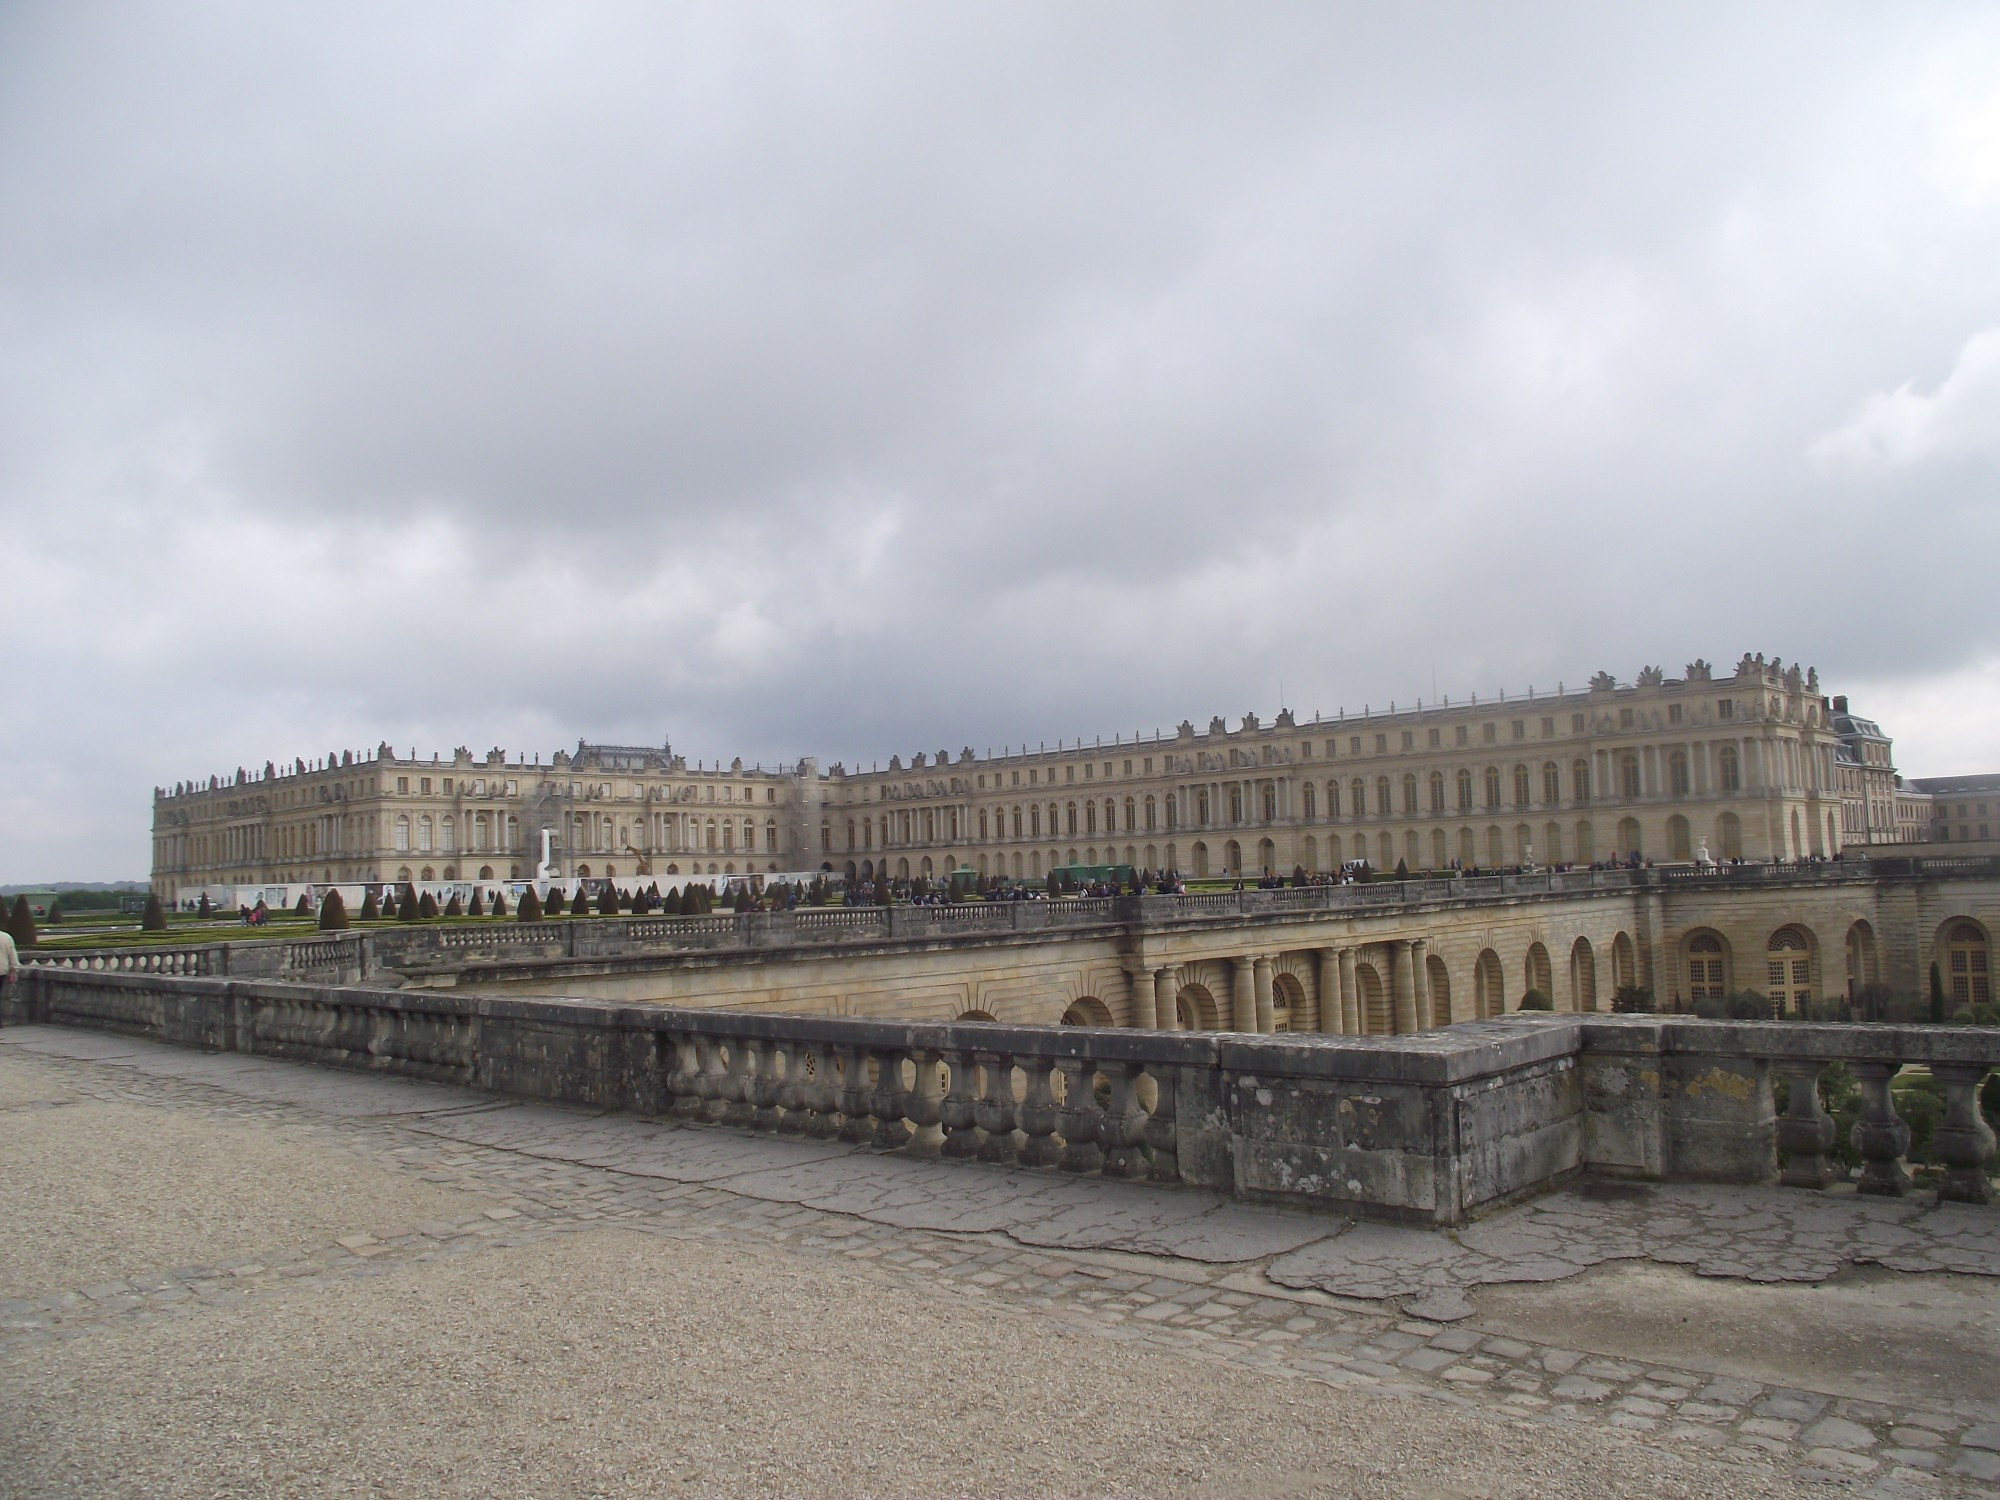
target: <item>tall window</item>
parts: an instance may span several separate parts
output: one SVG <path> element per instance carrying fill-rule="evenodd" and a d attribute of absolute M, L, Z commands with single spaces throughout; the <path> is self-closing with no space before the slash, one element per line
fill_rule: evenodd
<path fill-rule="evenodd" d="M 1501 776 L 1497 767 L 1488 767 L 1484 775 L 1485 805 L 1488 809 L 1497 809 L 1501 804 L 1502 793 L 1501 786 Z M 1500 861 L 1497 857 L 1493 862 L 1497 865 Z"/>
<path fill-rule="evenodd" d="M 1641 781 L 1639 760 L 1636 755 L 1628 753 L 1620 757 L 1619 766 L 1621 796 L 1628 801 L 1640 799 L 1641 794 Z"/>
<path fill-rule="evenodd" d="M 1741 775 L 1739 754 L 1734 746 L 1723 746 L 1718 755 L 1718 773 L 1721 789 L 1727 793 L 1741 790 Z"/>
<path fill-rule="evenodd" d="M 1357 777 L 1350 783 L 1352 817 L 1356 820 L 1362 819 L 1366 814 L 1365 795 L 1365 782 Z"/>
<path fill-rule="evenodd" d="M 1589 803 L 1591 790 L 1591 775 L 1588 761 L 1579 758 L 1572 764 L 1572 774 L 1573 800 L 1580 805 Z"/>
<path fill-rule="evenodd" d="M 434 847 L 434 827 L 432 819 L 427 815 L 419 819 L 417 827 L 417 852 L 431 852 Z"/>
<path fill-rule="evenodd" d="M 1330 779 L 1326 784 L 1326 817 L 1330 820 L 1337 818 L 1340 814 L 1341 800 L 1339 782 Z"/>
<path fill-rule="evenodd" d="M 411 852 L 411 821 L 407 815 L 397 815 L 394 827 L 394 846 L 397 852 Z"/>
<path fill-rule="evenodd" d="M 1513 771 L 1514 799 L 1516 807 L 1527 807 L 1530 801 L 1530 777 L 1528 769 L 1525 765 L 1517 765 Z"/>
<path fill-rule="evenodd" d="M 1960 922 L 1953 925 L 1947 935 L 1946 964 L 1954 1009 L 1989 1004 L 1991 1000 L 1988 947 L 1984 933 L 1977 925 L 1969 922 Z"/>
<path fill-rule="evenodd" d="M 1145 829 L 1150 832 L 1156 829 L 1156 801 L 1154 795 L 1148 794 L 1144 800 L 1144 809 Z"/>
<path fill-rule="evenodd" d="M 981 809 L 978 818 L 978 837 L 983 842 L 988 839 L 989 818 L 986 809 Z"/>
<path fill-rule="evenodd" d="M 1277 816 L 1277 801 L 1275 787 L 1267 784 L 1262 790 L 1262 798 L 1263 820 L 1267 822 L 1275 821 Z"/>
<path fill-rule="evenodd" d="M 778 849 L 778 832 L 775 820 L 767 820 L 765 831 L 766 853 L 776 853 Z"/>
<path fill-rule="evenodd" d="M 1405 773 L 1402 783 L 1404 814 L 1414 816 L 1419 812 L 1419 797 L 1418 782 L 1415 774 Z"/>
<path fill-rule="evenodd" d="M 1810 946 L 1804 935 L 1795 928 L 1785 927 L 1773 933 L 1767 948 L 1767 989 L 1775 1013 L 1780 1015 L 1792 1010 L 1805 1011 L 1812 999 Z"/>
<path fill-rule="evenodd" d="M 1314 820 L 1317 815 L 1315 784 L 1309 781 L 1302 785 L 1302 800 L 1303 816 L 1309 821 Z"/>
<path fill-rule="evenodd" d="M 1560 802 L 1560 773 L 1555 763 L 1546 763 L 1542 775 L 1544 805 L 1555 806 Z"/>
<path fill-rule="evenodd" d="M 1457 807 L 1460 812 L 1470 812 L 1473 807 L 1474 796 L 1472 775 L 1470 771 L 1461 769 L 1457 774 Z"/>
<path fill-rule="evenodd" d="M 1691 1000 L 1723 999 L 1725 991 L 1725 962 L 1721 941 L 1712 933 L 1698 933 L 1690 939 L 1688 947 L 1688 980 Z"/>
<path fill-rule="evenodd" d="M 1211 821 L 1211 808 L 1210 793 L 1207 788 L 1201 788 L 1197 793 L 1197 818 L 1199 826 L 1208 826 Z"/>
<path fill-rule="evenodd" d="M 1387 817 L 1392 816 L 1391 787 L 1389 778 L 1385 775 L 1377 777 L 1376 788 L 1376 809 L 1378 816 Z"/>
<path fill-rule="evenodd" d="M 455 852 L 456 846 L 456 830 L 455 819 L 451 816 L 444 816 L 441 822 L 441 850 L 446 853 Z"/>
<path fill-rule="evenodd" d="M 1430 811 L 1435 816 L 1442 816 L 1446 810 L 1446 800 L 1445 779 L 1442 771 L 1432 771 L 1429 777 L 1429 793 Z"/>
<path fill-rule="evenodd" d="M 1679 797 L 1687 796 L 1691 789 L 1688 758 L 1685 752 L 1677 750 L 1671 754 L 1669 761 L 1669 781 L 1672 795 Z"/>
<path fill-rule="evenodd" d="M 1233 824 L 1239 824 L 1244 821 L 1243 790 L 1240 784 L 1232 784 L 1229 788 L 1229 821 Z"/>

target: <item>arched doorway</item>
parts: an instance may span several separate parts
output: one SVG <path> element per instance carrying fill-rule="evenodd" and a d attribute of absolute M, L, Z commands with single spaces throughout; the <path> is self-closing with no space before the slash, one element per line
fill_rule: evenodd
<path fill-rule="evenodd" d="M 1690 1003 L 1706 1000 L 1721 1000 L 1727 996 L 1727 952 L 1721 936 L 1712 930 L 1700 930 L 1690 934 L 1686 942 L 1685 969 Z"/>
<path fill-rule="evenodd" d="M 1776 1016 L 1791 1013 L 1807 1014 L 1815 997 L 1812 969 L 1812 944 L 1808 933 L 1794 925 L 1787 925 L 1772 933 L 1767 943 L 1766 956 L 1766 989 Z"/>
<path fill-rule="evenodd" d="M 1503 981 L 1500 960 L 1492 949 L 1481 950 L 1475 964 L 1474 982 L 1475 990 L 1475 1010 L 1478 1017 L 1487 1018 L 1502 1015 L 1505 1009 Z"/>
<path fill-rule="evenodd" d="M 1227 841 L 1225 849 L 1225 867 L 1223 873 L 1227 875 L 1240 875 L 1242 871 L 1242 857 L 1240 844 L 1234 839 Z"/>
<path fill-rule="evenodd" d="M 1175 1006 L 1179 1029 L 1191 1031 L 1219 1031 L 1219 1011 L 1212 993 L 1206 986 L 1198 983 L 1189 983 L 1181 986 L 1176 995 Z"/>
<path fill-rule="evenodd" d="M 1620 988 L 1636 984 L 1636 953 L 1633 942 L 1628 934 L 1621 932 L 1614 936 L 1612 950 L 1614 987 Z"/>
<path fill-rule="evenodd" d="M 1674 814 L 1667 820 L 1667 829 L 1670 858 L 1677 861 L 1687 861 L 1692 859 L 1691 829 L 1687 818 L 1680 814 Z"/>
<path fill-rule="evenodd" d="M 1443 959 L 1434 952 L 1426 955 L 1426 966 L 1431 1012 L 1430 1025 L 1443 1026 L 1452 1024 L 1451 987 L 1448 969 Z"/>
<path fill-rule="evenodd" d="M 1387 991 L 1379 973 L 1372 963 L 1362 962 L 1356 964 L 1357 1000 L 1363 1034 L 1372 1035 L 1390 1035 L 1395 1030 L 1393 1013 Z"/>
<path fill-rule="evenodd" d="M 1098 997 L 1086 995 L 1078 998 L 1066 1009 L 1061 1019 L 1061 1024 L 1067 1026 L 1109 1027 L 1115 1024 L 1109 1008 Z"/>
<path fill-rule="evenodd" d="M 1990 969 L 1990 951 L 1986 932 L 1980 924 L 1968 919 L 1959 919 L 1948 925 L 1945 934 L 1943 971 L 1953 1011 L 1991 1003 Z"/>
<path fill-rule="evenodd" d="M 1209 874 L 1209 852 L 1205 841 L 1199 841 L 1193 846 L 1192 855 L 1195 876 L 1199 879 L 1206 878 Z"/>
<path fill-rule="evenodd" d="M 1850 927 L 1845 938 L 1845 952 L 1848 998 L 1852 1001 L 1862 989 L 1879 982 L 1879 965 L 1876 941 L 1871 924 L 1864 920 L 1857 920 Z"/>
<path fill-rule="evenodd" d="M 1621 820 L 1618 826 L 1618 844 L 1615 854 L 1619 859 L 1637 859 L 1643 857 L 1642 842 L 1640 825 L 1637 819 L 1628 817 Z"/>
<path fill-rule="evenodd" d="M 1524 966 L 1524 976 L 1526 988 L 1540 991 L 1553 1004 L 1552 966 L 1547 948 L 1537 940 L 1528 950 Z"/>
<path fill-rule="evenodd" d="M 1742 827 L 1740 817 L 1733 812 L 1725 811 L 1717 817 L 1717 841 L 1720 857 L 1729 860 L 1737 860 L 1743 857 Z"/>
<path fill-rule="evenodd" d="M 1595 1012 L 1598 1008 L 1598 1001 L 1594 951 L 1588 939 L 1579 937 L 1571 948 L 1572 1010 L 1582 1013 Z"/>
<path fill-rule="evenodd" d="M 1273 1031 L 1286 1032 L 1303 1029 L 1306 998 L 1303 985 L 1296 975 L 1281 971 L 1273 977 Z"/>
<path fill-rule="evenodd" d="M 1268 876 L 1275 870 L 1276 860 L 1276 848 L 1273 840 L 1266 838 L 1261 840 L 1258 846 L 1260 872 Z"/>

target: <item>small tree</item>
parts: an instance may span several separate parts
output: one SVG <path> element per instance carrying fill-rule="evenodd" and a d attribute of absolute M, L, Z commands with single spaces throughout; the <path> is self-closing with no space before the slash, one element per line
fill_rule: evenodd
<path fill-rule="evenodd" d="M 446 917 L 457 917 L 464 914 L 463 905 L 458 895 L 454 893 L 446 904 L 442 911 L 442 915 Z"/>
<path fill-rule="evenodd" d="M 162 902 L 156 891 L 148 894 L 141 924 L 142 931 L 164 931 L 168 925 Z"/>
<path fill-rule="evenodd" d="M 616 917 L 619 913 L 619 894 L 615 885 L 608 884 L 600 894 L 597 911 L 602 915 Z"/>
<path fill-rule="evenodd" d="M 365 890 L 363 906 L 359 914 L 359 920 L 366 921 L 372 921 L 379 920 L 382 915 L 381 907 L 374 890 L 371 886 Z"/>
<path fill-rule="evenodd" d="M 1400 882 L 1409 880 L 1409 870 L 1405 859 L 1399 858 L 1395 870 L 1394 879 Z"/>
<path fill-rule="evenodd" d="M 1612 1008 L 1615 1013 L 1626 1014 L 1651 1014 L 1656 1008 L 1654 995 L 1650 988 L 1634 984 L 1625 984 L 1617 987 L 1612 998 Z"/>
<path fill-rule="evenodd" d="M 492 916 L 499 918 L 507 916 L 507 906 L 503 892 L 496 891 L 492 904 L 491 911 Z"/>
<path fill-rule="evenodd" d="M 472 898 L 466 909 L 466 914 L 473 917 L 483 917 L 486 913 L 482 891 L 479 887 L 475 887 Z"/>
<path fill-rule="evenodd" d="M 1294 887 L 1304 887 L 1307 883 L 1307 877 L 1302 864 L 1296 864 L 1292 876 L 1291 882 Z"/>
<path fill-rule="evenodd" d="M 343 900 L 336 888 L 328 892 L 321 902 L 318 917 L 318 928 L 323 931 L 347 930 L 350 924 Z"/>
<path fill-rule="evenodd" d="M 543 907 L 534 889 L 531 885 L 521 896 L 517 910 L 517 920 L 522 923 L 531 923 L 540 922 L 543 918 Z M 505 914 L 500 910 L 503 900 L 496 895 L 496 916 Z"/>
<path fill-rule="evenodd" d="M 1535 1011 L 1552 1012 L 1554 1008 L 1552 998 L 1546 993 L 1538 988 L 1531 988 L 1523 995 L 1518 1008 L 1522 1011 Z"/>
<path fill-rule="evenodd" d="M 311 914 L 312 909 L 307 896 L 302 891 L 294 907 L 295 914 L 303 916 Z"/>
<path fill-rule="evenodd" d="M 51 902 L 47 915 L 47 919 L 51 925 L 61 925 L 65 919 L 59 901 Z"/>
<path fill-rule="evenodd" d="M 417 915 L 420 920 L 431 920 L 437 918 L 440 914 L 440 910 L 433 893 L 427 891 L 422 894 L 417 905 Z"/>
<path fill-rule="evenodd" d="M 546 896 L 541 903 L 541 914 L 550 917 L 563 915 L 564 909 L 564 898 L 561 888 L 551 885 Z"/>
<path fill-rule="evenodd" d="M 413 884 L 406 882 L 396 894 L 396 914 L 399 921 L 414 922 L 420 919 L 423 915 L 417 893 Z"/>
<path fill-rule="evenodd" d="M 207 918 L 213 914 L 213 910 L 206 892 L 204 890 L 200 895 L 197 908 L 197 912 L 200 917 Z"/>
<path fill-rule="evenodd" d="M 32 948 L 37 940 L 36 924 L 24 894 L 16 897 L 7 921 L 7 930 L 19 948 Z"/>

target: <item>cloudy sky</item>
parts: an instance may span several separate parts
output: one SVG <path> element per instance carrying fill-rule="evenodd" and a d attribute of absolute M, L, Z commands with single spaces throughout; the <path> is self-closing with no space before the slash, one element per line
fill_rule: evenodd
<path fill-rule="evenodd" d="M 769 763 L 1125 734 L 1192 719 L 1536 688 L 1756 650 L 1806 662 L 1888 725 L 1907 774 L 2000 770 L 2000 11 L 1992 5 L 1360 6 L 1314 5 L 105 5 L 29 2 L 0 17 L 0 880 L 143 877 L 152 785 L 350 747 L 555 749 L 582 736 Z"/>

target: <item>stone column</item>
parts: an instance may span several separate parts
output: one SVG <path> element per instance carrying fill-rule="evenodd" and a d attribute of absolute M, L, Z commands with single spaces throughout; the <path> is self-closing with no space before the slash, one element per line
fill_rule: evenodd
<path fill-rule="evenodd" d="M 1232 1029 L 1238 1032 L 1254 1032 L 1256 1028 L 1256 1008 L 1254 988 L 1253 961 L 1248 957 L 1240 957 L 1232 960 Z"/>
<path fill-rule="evenodd" d="M 1356 954 L 1352 946 L 1337 949 L 1337 960 L 1339 980 L 1339 1001 L 1342 1033 L 1357 1036 L 1364 1030 L 1360 1015 Z"/>
<path fill-rule="evenodd" d="M 1274 965 L 1270 956 L 1258 956 L 1253 961 L 1254 999 L 1256 1031 L 1263 1034 L 1273 1033 L 1275 1028 L 1274 1005 Z"/>
<path fill-rule="evenodd" d="M 1415 1029 L 1424 1029 L 1440 1024 L 1432 1013 L 1427 966 L 1427 939 L 1418 938 L 1408 941 L 1408 952 L 1414 996 Z"/>
<path fill-rule="evenodd" d="M 1129 976 L 1132 991 L 1131 1024 L 1135 1027 L 1145 1028 L 1156 1025 L 1158 1017 L 1158 1005 L 1156 979 L 1153 970 L 1142 968 Z"/>
<path fill-rule="evenodd" d="M 1399 1035 L 1407 1035 L 1417 1030 L 1416 1007 L 1411 946 L 1406 940 L 1387 942 L 1384 947 L 1392 969 L 1394 1002 L 1395 1032 Z"/>
<path fill-rule="evenodd" d="M 1322 948 L 1317 954 L 1317 982 L 1319 1013 L 1319 1030 L 1324 1033 L 1338 1033 L 1342 1028 L 1341 1020 L 1338 951 L 1332 948 Z"/>
<path fill-rule="evenodd" d="M 1179 1026 L 1177 1009 L 1178 967 L 1169 965 L 1161 968 L 1155 972 L 1156 1023 L 1159 1030 L 1178 1030 Z"/>

